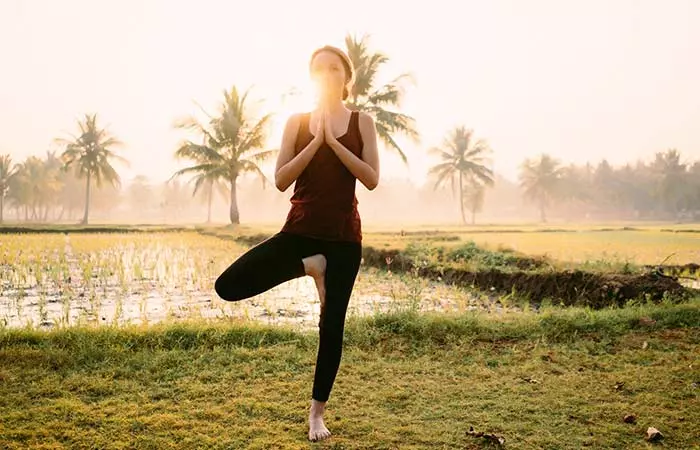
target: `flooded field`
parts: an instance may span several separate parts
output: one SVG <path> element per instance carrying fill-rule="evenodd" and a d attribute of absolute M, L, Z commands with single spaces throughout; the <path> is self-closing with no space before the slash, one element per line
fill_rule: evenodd
<path fill-rule="evenodd" d="M 280 285 L 258 296 L 236 303 L 221 301 L 213 289 L 215 279 L 245 248 L 235 243 L 193 232 L 120 233 L 84 233 L 3 234 L 0 243 L 0 326 L 13 327 L 29 326 L 43 328 L 88 323 L 111 324 L 146 323 L 193 318 L 235 317 L 265 322 L 294 324 L 304 328 L 317 326 L 320 305 L 312 279 L 304 277 Z M 497 313 L 518 311 L 518 307 L 507 307 L 485 295 L 405 275 L 395 275 L 362 266 L 350 304 L 348 315 L 360 315 L 405 307 L 428 310 L 459 311 L 481 309 Z"/>

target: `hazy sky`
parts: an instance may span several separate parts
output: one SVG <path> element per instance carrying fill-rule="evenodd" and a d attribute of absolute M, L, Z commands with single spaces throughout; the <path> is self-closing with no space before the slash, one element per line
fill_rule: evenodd
<path fill-rule="evenodd" d="M 492 145 L 496 170 L 513 179 L 523 158 L 547 152 L 567 162 L 597 161 L 604 157 L 614 164 L 650 157 L 657 151 L 677 147 L 688 161 L 700 159 L 700 0 L 593 0 L 433 1 L 415 3 L 415 10 L 404 1 L 357 0 L 342 2 L 300 0 L 286 1 L 65 0 L 0 0 L 0 153 L 11 153 L 16 161 L 55 147 L 51 139 L 75 128 L 75 119 L 88 112 L 97 112 L 103 123 L 126 144 L 122 154 L 133 162 L 131 168 L 118 170 L 127 179 L 141 173 L 164 180 L 180 165 L 171 156 L 183 134 L 171 126 L 175 119 L 198 112 L 194 100 L 213 112 L 225 89 L 235 84 L 243 89 L 253 85 L 253 97 L 266 97 L 271 108 L 288 87 L 305 85 L 310 51 L 327 43 L 343 46 L 344 33 L 371 34 L 371 47 L 389 54 L 391 61 L 383 74 L 386 80 L 406 71 L 412 72 L 417 83 L 407 91 L 403 111 L 416 117 L 423 142 L 417 147 L 403 140 L 412 165 L 408 170 L 386 152 L 382 152 L 383 173 L 389 176 L 409 176 L 421 183 L 429 163 L 425 149 L 439 143 L 452 126 L 464 123 Z M 269 144 L 278 146 L 280 122 Z M 287 116 L 296 105 L 287 104 L 278 122 Z"/>

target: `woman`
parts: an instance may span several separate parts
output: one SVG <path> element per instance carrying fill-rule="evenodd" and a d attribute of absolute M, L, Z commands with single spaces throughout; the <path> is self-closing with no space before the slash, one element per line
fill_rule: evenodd
<path fill-rule="evenodd" d="M 341 358 L 346 311 L 361 260 L 361 224 L 355 193 L 356 179 L 371 191 L 377 186 L 379 178 L 379 163 L 375 123 L 370 115 L 348 109 L 345 105 L 354 76 L 352 63 L 344 52 L 336 47 L 326 46 L 314 51 L 310 61 L 310 74 L 319 89 L 318 105 L 312 112 L 292 115 L 286 123 L 275 171 L 275 182 L 278 189 L 284 191 L 295 182 L 290 210 L 281 231 L 244 254 L 222 273 L 215 283 L 216 293 L 224 300 L 237 301 L 251 297 L 289 280 L 307 275 L 313 277 L 318 291 L 321 307 L 319 326 L 320 339 L 316 364 L 309 417 L 309 440 L 316 441 L 328 438 L 331 434 L 324 424 L 323 413 L 338 371 Z"/>

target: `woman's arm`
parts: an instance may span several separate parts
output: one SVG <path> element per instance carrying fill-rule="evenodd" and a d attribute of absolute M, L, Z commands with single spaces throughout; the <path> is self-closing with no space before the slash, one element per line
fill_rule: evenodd
<path fill-rule="evenodd" d="M 379 161 L 377 145 L 377 136 L 375 123 L 372 117 L 366 113 L 360 112 L 359 122 L 359 126 L 362 138 L 364 144 L 361 159 L 356 156 L 336 139 L 334 137 L 333 133 L 326 129 L 326 140 L 331 148 L 342 162 L 348 169 L 367 189 L 371 190 L 375 189 L 379 181 Z M 331 123 L 326 118 L 326 124 Z"/>
<path fill-rule="evenodd" d="M 295 150 L 294 145 L 296 140 L 300 122 L 301 114 L 296 114 L 291 116 L 287 122 L 283 133 L 282 142 L 275 169 L 275 184 L 278 190 L 284 192 L 300 175 L 307 166 L 321 145 L 323 140 L 323 134 L 317 133 L 313 140 L 301 151 L 295 155 Z"/>

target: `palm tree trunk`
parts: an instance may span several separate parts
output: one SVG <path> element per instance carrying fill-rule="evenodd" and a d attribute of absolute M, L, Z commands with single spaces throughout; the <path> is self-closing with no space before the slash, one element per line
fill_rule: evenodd
<path fill-rule="evenodd" d="M 236 187 L 237 176 L 234 176 L 231 181 L 230 196 L 230 220 L 231 224 L 238 225 L 240 222 L 239 211 L 238 211 Z"/>
<path fill-rule="evenodd" d="M 464 208 L 463 191 L 463 175 L 461 169 L 459 172 L 459 183 L 460 197 L 459 195 L 460 201 L 460 206 L 462 222 L 464 224 L 468 223 L 466 221 Z"/>
<path fill-rule="evenodd" d="M 91 173 L 88 169 L 87 177 L 86 192 L 85 203 L 84 216 L 81 222 L 82 225 L 87 225 L 88 223 L 89 206 L 90 200 L 90 189 Z"/>
<path fill-rule="evenodd" d="M 0 223 L 4 222 L 3 221 L 4 202 L 4 195 L 1 195 L 0 193 Z"/>
<path fill-rule="evenodd" d="M 474 225 L 475 225 L 475 211 L 476 213 L 475 209 L 472 209 L 471 214 L 471 224 Z"/>

